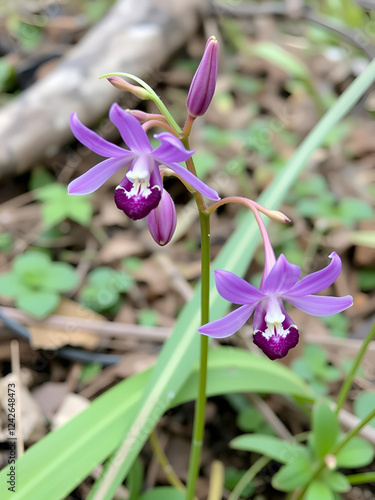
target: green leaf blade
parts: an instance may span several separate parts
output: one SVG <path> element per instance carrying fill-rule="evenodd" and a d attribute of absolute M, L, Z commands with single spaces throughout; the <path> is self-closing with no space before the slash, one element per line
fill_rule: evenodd
<path fill-rule="evenodd" d="M 304 448 L 301 444 L 286 442 L 279 438 L 272 436 L 257 434 L 244 434 L 233 439 L 230 443 L 230 447 L 240 450 L 255 452 L 268 457 L 282 464 L 286 464 L 294 460 L 298 456 L 302 456 L 304 452 Z"/>
<path fill-rule="evenodd" d="M 312 416 L 312 432 L 311 439 L 316 456 L 323 459 L 332 449 L 337 441 L 339 433 L 339 425 L 336 414 L 330 407 L 328 402 L 324 400 L 320 400 L 314 406 Z"/>

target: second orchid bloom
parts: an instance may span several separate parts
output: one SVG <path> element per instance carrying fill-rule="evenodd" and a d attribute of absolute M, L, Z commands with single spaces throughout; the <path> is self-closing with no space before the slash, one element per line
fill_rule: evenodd
<path fill-rule="evenodd" d="M 253 330 L 253 342 L 271 359 L 283 358 L 291 348 L 295 347 L 299 338 L 298 328 L 285 310 L 284 302 L 287 302 L 304 312 L 314 316 L 326 316 L 338 313 L 348 308 L 354 303 L 351 296 L 338 297 L 314 295 L 330 286 L 339 276 L 341 269 L 341 259 L 334 251 L 330 256 L 331 262 L 326 268 L 311 274 L 298 281 L 301 273 L 300 268 L 296 265 L 289 263 L 283 254 L 276 261 L 273 254 L 268 255 L 267 271 L 263 275 L 260 290 L 233 273 L 226 271 L 215 271 L 215 279 L 217 290 L 222 297 L 231 302 L 242 306 L 223 318 L 204 325 L 197 332 L 215 338 L 225 338 L 235 333 L 247 322 L 254 311 Z"/>

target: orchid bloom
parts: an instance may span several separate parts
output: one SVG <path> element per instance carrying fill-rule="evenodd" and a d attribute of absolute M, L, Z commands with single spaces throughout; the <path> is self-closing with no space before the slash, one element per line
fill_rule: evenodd
<path fill-rule="evenodd" d="M 266 251 L 266 265 L 259 290 L 233 273 L 226 271 L 215 271 L 215 280 L 218 292 L 222 297 L 231 302 L 242 306 L 221 319 L 209 323 L 198 329 L 199 333 L 215 338 L 224 338 L 233 334 L 241 328 L 255 311 L 253 326 L 254 333 L 253 338 L 254 343 L 272 360 L 284 357 L 298 342 L 298 329 L 284 309 L 283 301 L 288 302 L 302 311 L 315 316 L 325 316 L 339 313 L 352 305 L 353 301 L 351 296 L 338 297 L 313 295 L 331 285 L 339 276 L 341 269 L 341 258 L 334 252 L 330 255 L 331 261 L 327 267 L 311 274 L 298 281 L 301 273 L 300 268 L 296 265 L 289 263 L 285 256 L 281 254 L 276 261 L 272 250 Z"/>
<path fill-rule="evenodd" d="M 72 132 L 79 141 L 97 154 L 108 158 L 95 166 L 69 184 L 68 189 L 70 194 L 82 195 L 91 193 L 97 189 L 122 167 L 128 166 L 127 173 L 115 190 L 115 202 L 118 208 L 134 220 L 146 217 L 151 211 L 157 207 L 162 197 L 163 185 L 158 165 L 164 165 L 172 170 L 195 189 L 208 198 L 214 200 L 219 200 L 218 194 L 199 179 L 178 163 L 187 160 L 195 152 L 186 150 L 180 140 L 167 131 L 153 136 L 162 143 L 154 149 L 149 140 L 146 133 L 137 119 L 116 103 L 111 106 L 109 114 L 110 119 L 117 128 L 129 149 L 125 149 L 117 145 L 110 143 L 82 124 L 75 113 L 71 114 L 70 123 Z"/>

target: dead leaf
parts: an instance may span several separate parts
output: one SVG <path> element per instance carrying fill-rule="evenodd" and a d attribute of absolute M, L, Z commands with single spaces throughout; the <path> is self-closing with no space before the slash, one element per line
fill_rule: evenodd
<path fill-rule="evenodd" d="M 150 257 L 150 258 L 143 260 L 141 267 L 137 270 L 132 272 L 134 279 L 145 282 L 149 286 L 150 294 L 154 296 L 163 295 L 168 291 L 170 286 L 170 282 L 166 273 L 159 263 L 155 257 Z"/>
<path fill-rule="evenodd" d="M 52 429 L 56 429 L 66 423 L 79 413 L 89 406 L 90 401 L 83 397 L 79 395 L 72 393 L 68 393 L 65 397 L 59 409 L 53 417 L 52 420 Z"/>
<path fill-rule="evenodd" d="M 83 347 L 90 350 L 95 349 L 98 345 L 100 338 L 95 332 L 91 332 L 77 328 L 74 322 L 74 318 L 103 321 L 105 318 L 92 310 L 88 309 L 69 299 L 63 299 L 55 312 L 56 315 L 65 316 L 67 319 L 65 327 L 54 327 L 43 325 L 44 323 L 30 324 L 29 329 L 31 333 L 30 341 L 32 348 L 37 349 L 41 348 L 54 350 L 68 344 L 70 345 Z"/>
<path fill-rule="evenodd" d="M 111 238 L 103 247 L 99 255 L 99 258 L 102 263 L 107 264 L 125 257 L 138 255 L 143 252 L 143 245 L 138 241 L 134 238 L 134 234 L 123 231 L 114 234 Z"/>
<path fill-rule="evenodd" d="M 366 246 L 357 245 L 355 248 L 354 259 L 355 263 L 360 266 L 366 266 L 370 267 L 375 265 L 375 248 L 371 248 Z M 375 232 L 375 221 L 370 220 L 368 221 L 362 221 L 359 225 L 359 231 L 369 231 Z"/>
<path fill-rule="evenodd" d="M 61 405 L 63 400 L 67 394 L 69 390 L 68 384 L 59 382 L 46 382 L 40 386 L 35 389 L 32 393 L 35 399 L 38 403 L 45 417 L 50 418 L 58 409 Z"/>

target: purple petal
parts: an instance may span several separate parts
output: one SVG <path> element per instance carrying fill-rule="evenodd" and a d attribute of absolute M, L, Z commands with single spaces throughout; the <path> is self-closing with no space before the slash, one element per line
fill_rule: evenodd
<path fill-rule="evenodd" d="M 319 292 L 330 286 L 338 277 L 341 271 L 342 264 L 340 258 L 335 251 L 328 256 L 332 259 L 328 266 L 321 270 L 313 273 L 303 278 L 287 292 L 289 296 L 298 297 Z"/>
<path fill-rule="evenodd" d="M 245 305 L 241 307 L 230 313 L 221 319 L 214 321 L 200 327 L 198 330 L 199 333 L 209 336 L 213 338 L 225 338 L 233 334 L 239 330 L 246 322 L 250 317 L 253 311 L 255 306 L 251 305 Z"/>
<path fill-rule="evenodd" d="M 291 297 L 287 295 L 283 295 L 282 298 L 300 310 L 314 316 L 326 316 L 336 314 L 353 305 L 353 299 L 350 295 L 341 297 L 323 296 L 307 295 L 300 297 Z"/>
<path fill-rule="evenodd" d="M 138 153 L 142 152 L 145 153 L 152 153 L 152 147 L 146 133 L 137 119 L 128 112 L 124 110 L 115 102 L 111 107 L 109 114 L 110 119 L 112 122 L 118 129 L 124 141 L 131 150 Z"/>
<path fill-rule="evenodd" d="M 256 302 L 264 298 L 264 294 L 255 287 L 233 273 L 228 271 L 221 270 L 214 272 L 216 285 L 219 294 L 228 301 L 237 304 L 245 304 L 252 305 Z"/>
<path fill-rule="evenodd" d="M 286 356 L 289 350 L 297 345 L 299 338 L 298 329 L 291 319 L 282 307 L 282 311 L 285 316 L 285 318 L 282 324 L 282 335 L 278 334 L 276 328 L 273 335 L 265 335 L 264 333 L 267 326 L 264 320 L 263 321 L 262 329 L 254 330 L 253 341 L 266 355 L 269 359 L 273 360 L 282 358 Z"/>
<path fill-rule="evenodd" d="M 132 157 L 131 153 L 129 153 L 129 157 L 115 158 L 110 158 L 101 162 L 97 165 L 70 183 L 68 189 L 69 194 L 83 195 L 91 193 L 96 190 L 110 178 L 117 171 L 131 161 Z M 123 153 L 127 151 L 122 150 Z"/>
<path fill-rule="evenodd" d="M 147 155 L 141 155 L 132 162 L 128 170 L 127 174 L 122 180 L 115 190 L 114 197 L 117 208 L 123 211 L 129 217 L 134 220 L 138 220 L 145 217 L 158 206 L 162 195 L 163 187 L 159 170 L 155 160 L 151 157 Z M 130 172 L 137 173 L 141 177 L 150 175 L 148 186 L 145 184 L 136 188 L 130 178 Z"/>
<path fill-rule="evenodd" d="M 177 163 L 173 163 L 165 162 L 163 164 L 171 169 L 178 175 L 191 185 L 195 189 L 208 198 L 215 201 L 220 199 L 216 191 L 208 186 L 202 181 L 197 177 L 186 169 Z"/>
<path fill-rule="evenodd" d="M 116 157 L 123 156 L 126 151 L 122 148 L 116 145 L 111 143 L 99 136 L 99 135 L 82 124 L 78 117 L 76 113 L 72 113 L 70 117 L 70 126 L 73 133 L 78 140 L 88 148 L 97 154 L 101 156 L 108 157 Z"/>
<path fill-rule="evenodd" d="M 265 280 L 263 286 L 261 287 L 263 292 L 266 294 L 282 293 L 289 290 L 298 280 L 300 276 L 301 270 L 297 265 L 289 263 L 285 256 L 281 254 Z"/>
<path fill-rule="evenodd" d="M 185 161 L 190 158 L 195 151 L 191 150 L 186 150 L 183 144 L 179 139 L 168 132 L 158 134 L 154 135 L 155 138 L 161 141 L 162 144 L 153 151 L 153 155 L 157 161 L 161 163 L 168 162 L 180 162 Z"/>

